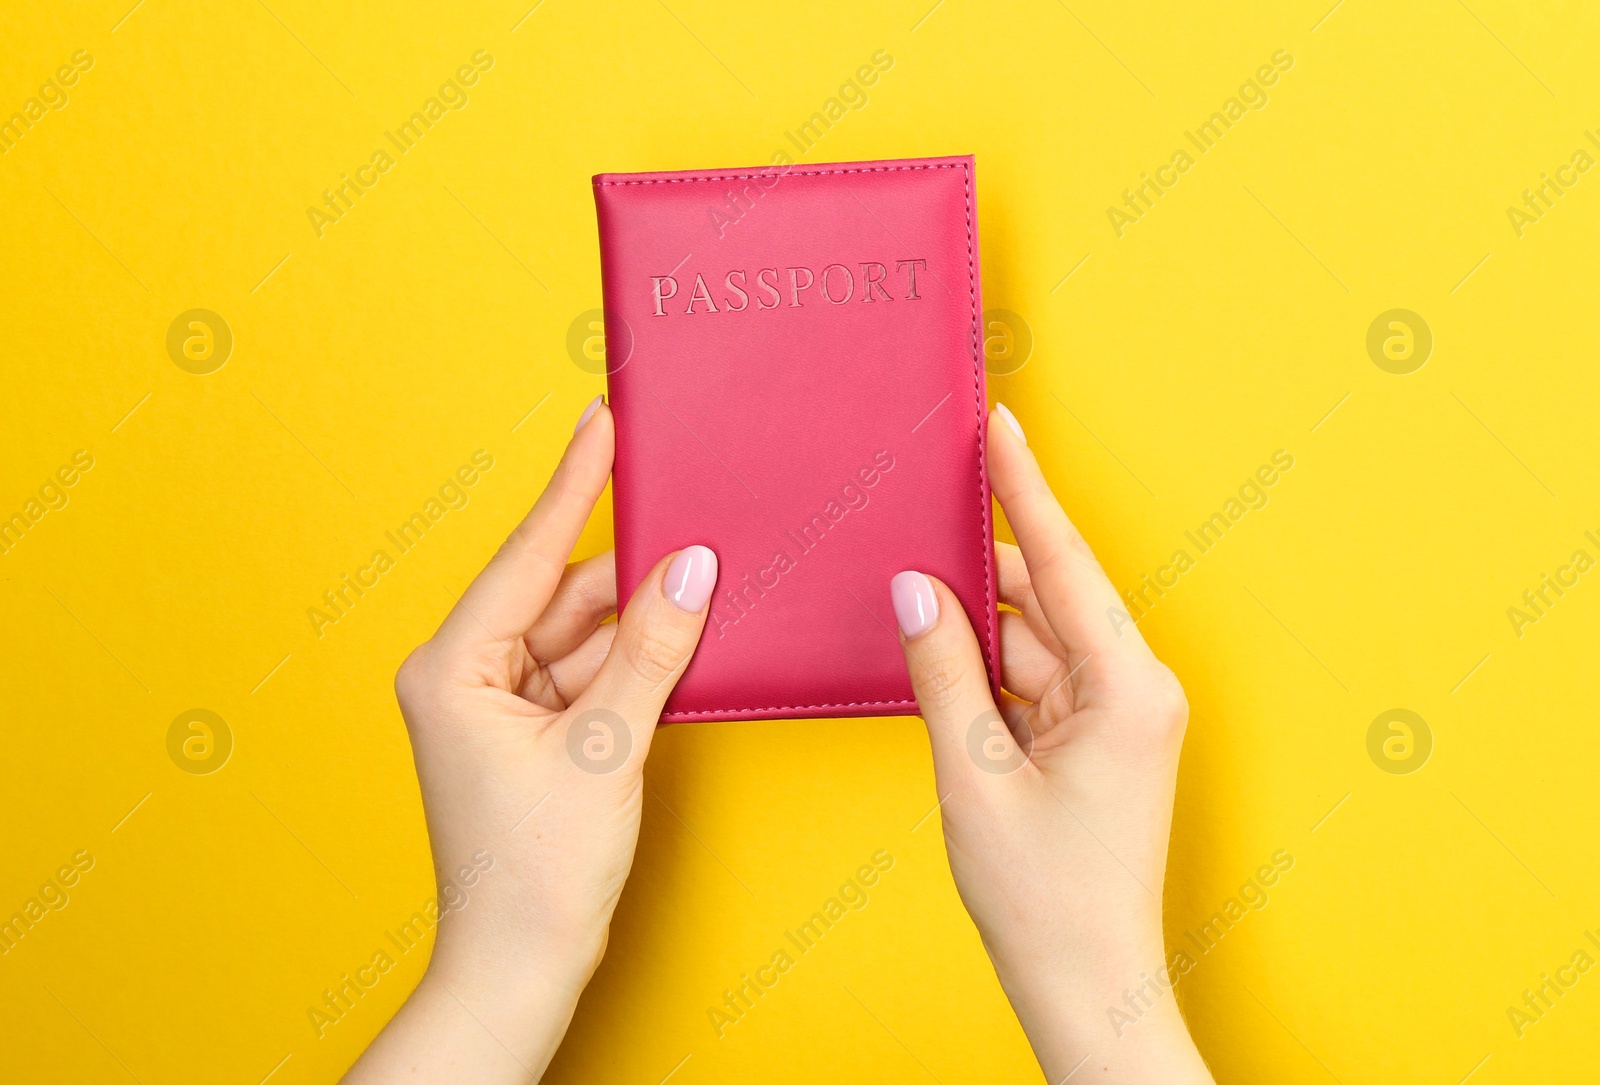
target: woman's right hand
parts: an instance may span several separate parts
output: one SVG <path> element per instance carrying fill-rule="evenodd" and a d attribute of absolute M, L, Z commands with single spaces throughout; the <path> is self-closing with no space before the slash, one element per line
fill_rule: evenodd
<path fill-rule="evenodd" d="M 995 706 L 976 637 L 958 600 L 943 583 L 914 570 L 894 576 L 890 587 L 909 671 L 930 736 L 947 851 L 954 879 L 1049 1081 L 1055 1084 L 1085 1068 L 1084 1082 L 1212 1082 L 1178 1011 L 1163 949 L 1161 897 L 1179 755 L 1187 718 L 1187 703 L 1176 677 L 1149 650 L 1087 544 L 1055 500 L 1012 414 L 998 405 L 987 426 L 990 482 L 1020 545 L 999 545 L 1000 601 L 1020 613 L 1000 613 L 1003 703 Z"/>

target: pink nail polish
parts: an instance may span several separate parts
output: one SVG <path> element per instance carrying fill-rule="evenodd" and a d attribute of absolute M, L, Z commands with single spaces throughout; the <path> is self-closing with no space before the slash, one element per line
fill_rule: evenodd
<path fill-rule="evenodd" d="M 1002 403 L 997 402 L 995 406 L 997 412 L 1019 439 L 1026 445 L 1027 440 L 1023 430 L 1013 413 Z"/>
<path fill-rule="evenodd" d="M 680 552 L 669 565 L 663 583 L 664 594 L 679 609 L 696 614 L 706 606 L 717 580 L 718 562 L 715 553 L 705 546 L 693 545 Z"/>
<path fill-rule="evenodd" d="M 597 396 L 589 403 L 580 416 L 574 428 L 574 435 L 587 423 L 597 411 L 604 400 L 603 396 Z"/>
<path fill-rule="evenodd" d="M 931 628 L 938 620 L 938 600 L 929 578 L 918 571 L 902 571 L 891 579 L 891 598 L 897 621 L 902 633 L 908 640 L 917 637 Z"/>

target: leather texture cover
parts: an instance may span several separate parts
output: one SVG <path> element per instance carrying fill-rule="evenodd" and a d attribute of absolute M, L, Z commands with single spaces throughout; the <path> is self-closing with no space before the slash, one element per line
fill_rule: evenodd
<path fill-rule="evenodd" d="M 903 569 L 918 569 L 943 579 L 960 598 L 982 645 L 991 685 L 998 696 L 996 578 L 990 496 L 984 459 L 987 420 L 973 158 L 967 157 L 595 176 L 607 341 L 609 398 L 617 429 L 614 494 L 618 599 L 623 605 L 649 570 L 667 552 L 699 542 L 718 554 L 719 576 L 705 635 L 661 717 L 665 722 L 915 713 L 916 709 L 890 602 L 890 578 Z"/>

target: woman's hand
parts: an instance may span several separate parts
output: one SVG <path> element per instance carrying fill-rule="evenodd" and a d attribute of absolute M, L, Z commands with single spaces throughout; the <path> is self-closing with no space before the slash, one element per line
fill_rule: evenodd
<path fill-rule="evenodd" d="M 1187 716 L 1187 704 L 1177 678 L 1151 653 L 1085 541 L 1060 509 L 1010 411 L 998 406 L 987 430 L 991 484 L 1020 544 L 999 547 L 1000 600 L 1020 613 L 1001 613 L 1003 703 L 996 710 L 976 637 L 959 603 L 944 584 L 913 570 L 896 575 L 890 587 L 910 674 L 929 730 L 948 857 L 959 890 L 1049 1081 L 1057 1084 L 1084 1067 L 1084 1082 L 1211 1082 L 1178 1012 L 1163 952 L 1161 901 L 1177 767 Z"/>
<path fill-rule="evenodd" d="M 558 468 L 532 510 L 454 607 L 434 636 L 410 655 L 397 674 L 396 689 L 412 742 L 431 841 L 443 914 L 428 972 L 411 998 L 350 1072 L 346 1082 L 524 1081 L 541 1076 L 568 1025 L 578 998 L 604 952 L 610 920 L 633 860 L 642 810 L 642 767 L 663 705 L 698 644 L 718 568 L 714 553 L 698 545 L 660 559 L 615 624 L 603 624 L 618 602 L 611 553 L 567 565 L 567 559 L 610 474 L 614 443 L 613 418 L 598 398 L 585 412 Z"/>

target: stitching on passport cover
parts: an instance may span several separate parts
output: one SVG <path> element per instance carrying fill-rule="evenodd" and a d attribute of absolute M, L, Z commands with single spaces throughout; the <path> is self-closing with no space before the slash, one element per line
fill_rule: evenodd
<path fill-rule="evenodd" d="M 670 184 L 736 180 L 756 180 L 767 175 L 755 174 L 719 174 L 681 177 L 616 181 L 597 181 L 593 183 L 599 187 L 659 184 Z M 841 174 L 965 168 L 965 163 L 950 163 L 901 166 L 870 167 L 826 170 L 814 169 L 795 169 L 781 175 L 820 176 Z"/>
<path fill-rule="evenodd" d="M 981 334 L 981 316 L 978 305 L 973 215 L 974 202 L 970 164 L 963 161 L 964 199 L 967 221 L 969 272 L 969 289 L 972 305 L 972 348 L 974 367 L 974 395 L 978 426 L 978 444 L 976 456 L 978 491 L 984 540 L 992 537 L 991 510 L 983 475 L 984 443 L 986 432 L 986 405 L 981 394 L 983 357 Z M 996 602 L 990 564 L 985 553 L 984 565 L 987 656 L 997 681 L 999 673 L 998 653 L 995 644 Z"/>
<path fill-rule="evenodd" d="M 662 712 L 662 718 L 683 717 L 734 716 L 765 712 L 807 709 L 842 709 L 846 708 L 888 706 L 913 709 L 917 707 L 916 700 L 898 700 L 861 701 L 832 704 L 819 704 L 760 707 L 740 709 L 705 710 L 673 712 Z"/>

